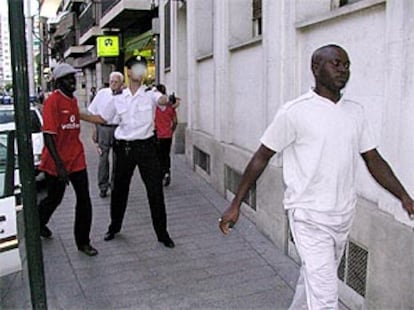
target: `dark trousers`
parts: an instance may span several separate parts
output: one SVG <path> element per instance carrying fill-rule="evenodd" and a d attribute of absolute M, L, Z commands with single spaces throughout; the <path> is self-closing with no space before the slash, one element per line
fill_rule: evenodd
<path fill-rule="evenodd" d="M 91 228 L 92 216 L 92 206 L 89 193 L 88 175 L 86 169 L 69 174 L 69 178 L 75 192 L 76 197 L 75 216 L 74 232 L 76 244 L 79 247 L 83 245 L 88 245 L 90 241 L 89 237 Z M 62 201 L 66 188 L 66 184 L 57 177 L 45 173 L 47 190 L 47 196 L 38 204 L 39 211 L 40 225 L 43 226 L 48 223 L 53 213 Z"/>
<path fill-rule="evenodd" d="M 113 148 L 116 155 L 115 170 L 113 189 L 111 193 L 111 222 L 108 231 L 115 234 L 121 230 L 123 220 L 126 210 L 131 179 L 137 165 L 142 179 L 145 186 L 149 203 L 153 227 L 159 240 L 162 240 L 168 237 L 166 212 L 163 191 L 161 171 L 156 149 L 156 139 L 153 137 L 145 140 L 137 140 L 131 141 L 115 140 Z"/>
<path fill-rule="evenodd" d="M 158 138 L 158 144 L 159 158 L 161 166 L 162 175 L 164 176 L 166 173 L 170 174 L 171 161 L 170 156 L 172 142 L 172 138 Z"/>

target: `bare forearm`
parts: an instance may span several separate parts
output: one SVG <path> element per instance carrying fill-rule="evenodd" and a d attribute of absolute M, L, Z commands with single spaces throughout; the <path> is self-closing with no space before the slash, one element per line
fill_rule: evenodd
<path fill-rule="evenodd" d="M 382 187 L 388 191 L 397 198 L 402 201 L 410 197 L 409 195 L 401 183 L 395 175 L 391 168 L 387 162 L 381 159 L 376 159 L 367 165 L 368 169 L 374 178 Z"/>
<path fill-rule="evenodd" d="M 93 115 L 82 113 L 80 113 L 80 118 L 81 120 L 96 124 L 104 124 L 107 122 L 99 115 Z"/>
<path fill-rule="evenodd" d="M 258 153 L 257 151 L 248 164 L 244 172 L 240 183 L 235 198 L 234 196 L 233 202 L 240 208 L 241 203 L 243 199 L 251 187 L 256 181 L 260 176 L 264 170 L 266 168 L 271 157 L 265 157 Z"/>

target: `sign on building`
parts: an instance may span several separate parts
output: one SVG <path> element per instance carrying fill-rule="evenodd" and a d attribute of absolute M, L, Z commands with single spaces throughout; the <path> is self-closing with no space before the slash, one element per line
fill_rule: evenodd
<path fill-rule="evenodd" d="M 119 56 L 119 40 L 118 36 L 98 36 L 97 39 L 97 56 L 100 57 L 114 57 Z"/>

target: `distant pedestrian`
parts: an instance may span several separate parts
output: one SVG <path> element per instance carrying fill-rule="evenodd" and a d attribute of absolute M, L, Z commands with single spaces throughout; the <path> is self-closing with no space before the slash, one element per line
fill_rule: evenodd
<path fill-rule="evenodd" d="M 156 107 L 155 120 L 155 125 L 156 133 L 158 140 L 158 148 L 159 156 L 163 178 L 163 182 L 164 186 L 169 186 L 171 179 L 171 160 L 170 156 L 173 137 L 173 135 L 177 125 L 177 117 L 174 105 L 180 104 L 180 99 L 176 98 L 173 93 L 169 98 L 169 104 L 165 107 Z M 157 90 L 166 96 L 166 87 L 162 84 L 158 84 L 156 87 Z"/>
<path fill-rule="evenodd" d="M 42 237 L 49 238 L 53 235 L 50 229 L 46 226 L 55 210 L 61 202 L 67 185 L 71 183 L 74 189 L 76 196 L 75 218 L 74 231 L 75 239 L 78 250 L 91 257 L 99 253 L 91 246 L 89 237 L 91 228 L 92 216 L 92 205 L 90 200 L 88 179 L 84 149 L 79 137 L 80 131 L 80 120 L 77 99 L 73 96 L 76 86 L 75 69 L 68 64 L 63 63 L 56 66 L 53 72 L 56 89 L 45 101 L 43 109 L 43 130 L 45 146 L 43 150 L 39 169 L 45 172 L 47 188 L 47 196 L 39 203 L 40 233 Z"/>
<path fill-rule="evenodd" d="M 110 165 L 109 159 L 111 150 L 113 145 L 114 133 L 117 126 L 117 120 L 113 119 L 104 124 L 97 124 L 93 133 L 92 138 L 97 145 L 99 154 L 98 177 L 98 185 L 100 192 L 99 194 L 101 198 L 105 198 L 109 189 L 111 188 L 113 181 L 116 154 L 112 153 L 112 165 Z M 97 93 L 88 109 L 91 113 L 100 115 L 106 109 L 108 109 L 107 105 L 114 105 L 115 95 L 122 93 L 123 83 L 124 78 L 122 73 L 118 72 L 112 72 L 109 77 L 111 87 L 100 89 Z M 110 174 L 110 166 L 112 166 L 112 171 Z"/>
<path fill-rule="evenodd" d="M 91 86 L 90 93 L 91 91 L 90 99 L 90 103 L 92 102 L 95 97 L 97 93 L 96 87 L 94 85 L 92 88 Z"/>
<path fill-rule="evenodd" d="M 286 186 L 284 201 L 284 205 L 287 210 L 291 230 L 302 264 L 294 298 L 289 309 L 338 309 L 338 288 L 337 271 L 346 243 L 355 213 L 356 199 L 355 176 L 358 158 L 362 157 L 370 173 L 379 184 L 401 201 L 403 207 L 412 218 L 414 211 L 414 202 L 377 150 L 361 105 L 345 98 L 341 93 L 348 81 L 350 74 L 350 62 L 346 51 L 337 45 L 326 45 L 316 50 L 312 56 L 312 70 L 316 84 L 314 89 L 294 100 L 282 106 L 261 139 L 261 145 L 250 161 L 245 170 L 235 197 L 220 219 L 219 227 L 226 235 L 238 219 L 242 200 L 253 183 L 257 180 L 268 164 L 271 157 L 278 151 L 283 154 L 283 175 Z"/>

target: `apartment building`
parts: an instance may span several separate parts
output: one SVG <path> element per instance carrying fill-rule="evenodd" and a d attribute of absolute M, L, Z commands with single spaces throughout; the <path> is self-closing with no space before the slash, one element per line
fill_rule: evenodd
<path fill-rule="evenodd" d="M 10 40 L 9 27 L 8 16 L 7 11 L 0 13 L 0 89 L 2 89 L 8 84 L 12 83 L 12 77 L 10 47 Z"/>
<path fill-rule="evenodd" d="M 152 81 L 160 81 L 183 99 L 178 112 L 179 125 L 176 135 L 176 150 L 184 152 L 188 163 L 212 186 L 230 200 L 233 196 L 246 164 L 259 145 L 259 139 L 281 105 L 307 91 L 314 84 L 310 68 L 310 56 L 317 47 L 329 43 L 339 44 L 348 51 L 351 61 L 351 78 L 346 89 L 347 95 L 363 105 L 372 124 L 380 150 L 409 191 L 414 194 L 414 177 L 410 170 L 414 165 L 414 134 L 412 118 L 414 107 L 412 100 L 414 69 L 414 41 L 413 24 L 414 2 L 410 0 L 154 0 L 120 0 L 82 1 L 66 0 L 61 3 L 59 11 L 66 12 L 67 25 L 61 20 L 52 34 L 55 58 L 63 58 L 82 71 L 80 86 L 86 93 L 90 86 L 101 86 L 112 69 L 123 70 L 122 63 L 126 56 L 142 53 L 153 62 Z M 352 309 L 411 309 L 414 301 L 410 288 L 414 286 L 414 269 L 411 261 L 414 253 L 413 223 L 402 209 L 398 201 L 381 189 L 369 175 L 361 160 L 358 175 L 358 204 L 357 213 L 347 248 L 338 272 L 340 280 L 340 299 Z M 293 258 L 297 258 L 282 203 L 284 188 L 280 158 L 275 158 L 245 199 L 242 210 L 275 244 Z M 98 57 L 96 47 L 96 38 L 103 35 L 118 36 L 120 43 L 120 55 L 112 57 Z"/>

